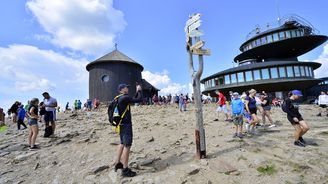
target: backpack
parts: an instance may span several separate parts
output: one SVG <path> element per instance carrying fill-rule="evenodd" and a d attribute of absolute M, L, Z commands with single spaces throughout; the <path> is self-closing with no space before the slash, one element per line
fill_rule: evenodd
<path fill-rule="evenodd" d="M 286 113 L 287 113 L 287 107 L 288 109 L 286 102 L 286 100 L 284 100 L 281 106 L 282 111 Z"/>
<path fill-rule="evenodd" d="M 120 115 L 118 108 L 118 101 L 119 97 L 123 96 L 122 94 L 117 96 L 113 99 L 113 100 L 109 102 L 108 111 L 108 116 L 110 124 L 115 127 L 119 127 L 117 126 L 120 125 L 123 118 L 129 107 L 129 105 L 127 106 L 122 115 Z"/>

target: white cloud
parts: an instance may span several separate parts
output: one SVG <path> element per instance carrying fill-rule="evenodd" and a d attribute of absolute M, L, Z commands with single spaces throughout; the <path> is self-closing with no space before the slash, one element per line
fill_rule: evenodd
<path fill-rule="evenodd" d="M 320 56 L 315 60 L 314 61 L 314 62 L 318 62 L 322 64 L 321 67 L 316 70 L 315 69 L 315 74 L 316 78 L 327 77 L 328 77 L 328 71 L 327 73 L 328 69 L 328 45 L 327 43 L 324 47 L 324 49 Z"/>
<path fill-rule="evenodd" d="M 182 84 L 176 83 L 171 81 L 168 71 L 164 70 L 163 72 L 159 73 L 153 73 L 149 71 L 146 71 L 142 72 L 142 77 L 154 86 L 160 90 L 159 94 L 161 95 L 165 95 L 172 94 L 172 95 L 180 93 L 186 94 L 187 93 L 191 94 L 192 92 L 192 88 L 190 83 L 188 84 Z"/>
<path fill-rule="evenodd" d="M 113 0 L 56 0 L 52 1 L 46 0 L 31 0 L 26 3 L 26 7 L 32 12 L 45 31 L 51 35 L 35 35 L 35 39 L 43 39 L 49 41 L 49 40 L 54 44 L 64 48 L 72 48 L 70 49 L 81 51 L 88 54 L 93 54 L 106 51 L 113 46 L 116 35 L 123 31 L 126 25 L 123 13 L 113 7 Z"/>
<path fill-rule="evenodd" d="M 57 94 L 62 96 L 57 98 L 64 98 L 65 96 L 78 97 L 83 97 L 87 96 L 88 82 L 88 73 L 85 68 L 87 61 L 83 59 L 77 60 L 67 57 L 49 50 L 42 50 L 36 47 L 27 45 L 10 45 L 8 48 L 0 47 L 0 79 L 1 83 L 0 100 L 3 101 L 1 97 L 8 101 L 9 100 L 14 101 L 20 99 L 26 100 L 35 97 L 40 97 L 40 94 L 45 91 L 48 91 Z"/>

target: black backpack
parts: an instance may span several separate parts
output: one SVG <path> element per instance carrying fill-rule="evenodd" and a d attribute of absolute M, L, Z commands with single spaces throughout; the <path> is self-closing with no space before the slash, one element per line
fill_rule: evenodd
<path fill-rule="evenodd" d="M 113 99 L 113 100 L 109 102 L 108 111 L 108 115 L 109 121 L 111 125 L 117 127 L 121 122 L 123 118 L 129 107 L 129 104 L 126 108 L 122 115 L 120 115 L 118 107 L 118 101 L 119 97 L 123 96 L 122 94 L 117 96 Z"/>

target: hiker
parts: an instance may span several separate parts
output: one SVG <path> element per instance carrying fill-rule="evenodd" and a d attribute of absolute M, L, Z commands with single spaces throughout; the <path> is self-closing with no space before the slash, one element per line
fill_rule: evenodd
<path fill-rule="evenodd" d="M 39 147 L 35 145 L 36 139 L 39 131 L 38 124 L 38 118 L 39 120 L 38 111 L 38 107 L 39 101 L 37 98 L 33 98 L 30 102 L 30 106 L 27 113 L 29 117 L 28 122 L 29 126 L 30 126 L 28 139 L 29 149 L 30 150 L 35 150 L 39 148 Z"/>
<path fill-rule="evenodd" d="M 17 122 L 17 117 L 18 109 L 20 105 L 20 102 L 16 101 L 11 107 L 8 111 L 8 114 L 12 114 L 12 118 L 14 119 L 12 119 L 14 124 L 18 123 Z"/>
<path fill-rule="evenodd" d="M 256 91 L 255 89 L 251 89 L 248 96 L 246 96 L 245 101 L 245 107 L 248 114 L 252 117 L 250 129 L 251 129 L 250 132 L 252 134 L 256 134 L 255 129 L 256 124 L 259 123 L 259 120 L 257 116 L 257 110 L 255 97 L 256 93 Z"/>
<path fill-rule="evenodd" d="M 118 110 L 120 115 L 122 116 L 125 111 L 124 117 L 123 115 L 122 120 L 122 121 L 120 125 L 120 140 L 121 142 L 117 149 L 117 159 L 115 165 L 115 171 L 117 171 L 117 169 L 123 169 L 122 172 L 122 176 L 127 177 L 132 177 L 136 176 L 136 172 L 132 171 L 128 166 L 129 155 L 133 140 L 133 134 L 131 116 L 131 112 L 130 105 L 134 103 L 138 103 L 142 102 L 143 99 L 142 94 L 142 90 L 141 86 L 137 85 L 137 93 L 135 97 L 136 98 L 133 98 L 128 95 L 129 91 L 129 85 L 125 84 L 119 84 L 118 89 L 119 93 L 123 96 L 118 97 Z"/>
<path fill-rule="evenodd" d="M 92 100 L 91 99 L 87 99 L 87 110 L 90 111 L 92 110 Z"/>
<path fill-rule="evenodd" d="M 99 110 L 99 107 L 100 103 L 98 99 L 96 97 L 93 101 L 93 106 L 94 110 Z"/>
<path fill-rule="evenodd" d="M 233 97 L 231 103 L 232 112 L 232 116 L 233 122 L 235 126 L 235 132 L 233 136 L 234 138 L 236 137 L 243 138 L 242 130 L 243 124 L 243 119 L 244 105 L 240 98 L 239 99 L 239 94 L 236 92 L 232 94 Z"/>
<path fill-rule="evenodd" d="M 185 99 L 183 95 L 184 94 L 180 94 L 179 99 L 179 109 L 181 113 L 183 110 L 186 111 L 185 100 Z"/>
<path fill-rule="evenodd" d="M 80 110 L 82 109 L 82 102 L 79 100 L 77 100 L 77 109 Z"/>
<path fill-rule="evenodd" d="M 0 107 L 0 126 L 4 126 L 5 124 L 5 114 L 3 110 L 4 109 Z"/>
<path fill-rule="evenodd" d="M 27 127 L 24 122 L 25 117 L 26 113 L 25 108 L 24 110 L 24 105 L 20 105 L 19 109 L 18 110 L 18 114 L 17 127 L 19 131 L 21 126 L 21 125 L 25 128 L 22 130 L 27 129 Z"/>
<path fill-rule="evenodd" d="M 267 117 L 270 123 L 268 126 L 270 128 L 276 127 L 276 126 L 273 121 L 271 117 L 271 111 L 270 113 L 271 107 L 269 97 L 265 94 L 267 93 L 262 93 L 260 98 L 261 100 L 261 105 L 263 110 L 262 112 L 262 116 L 263 126 L 265 126 L 266 121 L 266 117 Z"/>
<path fill-rule="evenodd" d="M 292 124 L 295 129 L 294 135 L 295 141 L 294 140 L 294 145 L 302 147 L 306 146 L 305 140 L 304 142 L 303 136 L 309 129 L 309 127 L 307 123 L 299 112 L 299 103 L 296 101 L 303 96 L 300 90 L 294 90 L 289 93 L 289 98 L 287 98 L 284 102 L 282 106 L 283 110 L 287 113 L 287 117 L 288 121 Z"/>
<path fill-rule="evenodd" d="M 264 110 L 263 111 L 262 102 L 260 98 L 260 94 L 255 94 L 255 97 L 254 95 L 256 102 L 256 107 L 260 114 L 262 115 Z M 261 126 L 260 121 L 259 119 L 259 123 L 258 121 L 257 126 Z"/>
<path fill-rule="evenodd" d="M 51 127 L 52 131 L 51 130 L 51 135 L 54 135 L 56 124 L 55 126 L 56 114 L 57 100 L 54 98 L 50 96 L 48 92 L 45 92 L 42 94 L 44 98 L 44 102 L 45 112 L 44 119 L 46 127 L 46 128 L 49 127 L 49 122 L 51 123 Z"/>
<path fill-rule="evenodd" d="M 219 106 L 216 111 L 217 111 L 218 117 L 218 118 L 213 121 L 218 121 L 219 119 L 219 115 L 221 111 L 223 111 L 225 115 L 226 119 L 225 117 L 225 121 L 231 121 L 231 117 L 230 119 L 229 113 L 226 107 L 226 99 L 224 95 L 219 91 L 217 89 L 216 93 L 218 96 L 218 101 L 217 103 Z"/>
<path fill-rule="evenodd" d="M 328 95 L 323 91 L 321 91 L 321 93 L 318 98 L 318 104 L 320 108 L 319 113 L 318 112 L 317 116 L 323 116 L 321 115 L 325 112 L 323 111 L 326 111 L 326 115 L 328 118 L 328 107 L 327 109 L 328 101 Z"/>

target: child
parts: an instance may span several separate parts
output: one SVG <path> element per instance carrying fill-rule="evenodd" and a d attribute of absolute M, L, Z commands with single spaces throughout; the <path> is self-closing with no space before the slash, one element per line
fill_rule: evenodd
<path fill-rule="evenodd" d="M 38 109 L 39 99 L 35 98 L 33 98 L 30 103 L 31 103 L 29 108 L 28 111 L 29 118 L 28 123 L 30 127 L 29 135 L 28 139 L 29 147 L 30 145 L 29 150 L 35 150 L 39 148 L 35 145 L 35 144 L 38 133 L 39 132 L 38 123 L 39 116 L 38 115 Z"/>
<path fill-rule="evenodd" d="M 302 117 L 302 116 L 299 112 L 299 106 L 297 102 L 298 99 L 303 96 L 300 90 L 293 90 L 289 95 L 290 97 L 286 99 L 283 105 L 283 108 L 287 114 L 287 118 L 295 129 L 294 135 L 295 141 L 294 140 L 294 145 L 302 147 L 305 147 L 305 143 L 306 144 L 303 138 L 302 137 L 309 129 L 309 127 L 307 123 Z"/>
<path fill-rule="evenodd" d="M 231 104 L 232 110 L 232 114 L 233 122 L 235 126 L 236 130 L 233 136 L 234 137 L 236 137 L 243 138 L 242 129 L 243 123 L 243 119 L 244 105 L 242 101 L 239 97 L 239 95 L 236 91 L 234 94 L 233 92 L 233 98 Z"/>
<path fill-rule="evenodd" d="M 23 125 L 24 127 L 24 129 L 22 130 L 27 129 L 27 127 L 24 122 L 25 117 L 26 113 L 26 112 L 23 105 L 20 105 L 19 109 L 18 110 L 18 117 L 17 124 L 18 130 L 20 130 L 20 126 Z"/>

